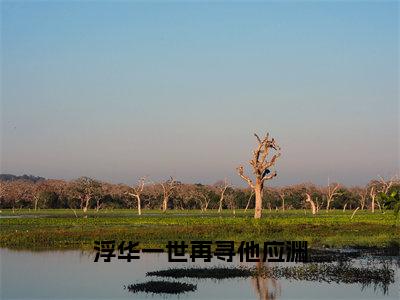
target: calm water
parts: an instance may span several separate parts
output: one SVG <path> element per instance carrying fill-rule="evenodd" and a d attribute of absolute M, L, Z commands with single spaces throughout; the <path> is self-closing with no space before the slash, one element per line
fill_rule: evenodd
<path fill-rule="evenodd" d="M 399 299 L 399 269 L 395 265 L 395 283 L 390 285 L 386 295 L 379 289 L 375 290 L 373 285 L 362 288 L 361 284 L 343 284 L 289 280 L 283 279 L 276 280 L 259 278 L 229 279 L 218 281 L 210 279 L 181 279 L 177 281 L 197 284 L 197 291 L 178 295 L 157 295 L 141 293 L 133 294 L 127 291 L 122 286 L 161 278 L 145 277 L 146 272 L 173 267 L 184 267 L 195 266 L 210 267 L 214 265 L 227 266 L 234 266 L 240 263 L 226 263 L 213 259 L 211 263 L 172 263 L 167 261 L 166 254 L 146 254 L 140 253 L 140 259 L 129 263 L 124 261 L 115 260 L 108 263 L 102 262 L 94 263 L 94 253 L 77 251 L 55 251 L 41 252 L 19 251 L 0 249 L 1 269 L 1 299 L 124 299 L 128 298 L 133 299 Z"/>

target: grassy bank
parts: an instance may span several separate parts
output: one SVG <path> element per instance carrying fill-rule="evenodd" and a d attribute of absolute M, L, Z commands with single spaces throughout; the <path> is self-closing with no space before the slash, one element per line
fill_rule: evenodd
<path fill-rule="evenodd" d="M 152 246 L 163 247 L 170 241 L 184 241 L 188 243 L 193 240 L 232 240 L 236 242 L 245 241 L 253 241 L 260 242 L 276 240 L 286 241 L 293 240 L 307 240 L 312 247 L 374 246 L 382 247 L 400 242 L 400 227 L 392 212 L 388 211 L 384 214 L 377 212 L 373 214 L 365 211 L 359 212 L 351 219 L 352 212 L 332 211 L 321 211 L 319 215 L 314 216 L 301 210 L 293 211 L 265 211 L 262 220 L 256 220 L 252 219 L 253 211 L 238 210 L 235 215 L 230 211 L 224 211 L 221 215 L 214 211 L 203 213 L 199 211 L 171 211 L 164 213 L 157 211 L 144 211 L 143 216 L 138 216 L 134 210 L 121 210 L 90 212 L 87 218 L 83 218 L 82 213 L 78 212 L 77 218 L 73 210 L 18 210 L 14 212 L 10 210 L 2 210 L 0 222 L 0 247 L 20 249 L 91 249 L 95 240 L 138 241 L 143 248 Z"/>

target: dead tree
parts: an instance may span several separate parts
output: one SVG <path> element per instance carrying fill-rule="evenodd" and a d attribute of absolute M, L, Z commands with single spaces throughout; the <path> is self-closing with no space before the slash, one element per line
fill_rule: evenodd
<path fill-rule="evenodd" d="M 353 218 L 356 213 L 360 208 L 359 205 L 353 212 L 351 216 L 351 219 L 353 219 Z"/>
<path fill-rule="evenodd" d="M 391 179 L 386 181 L 383 177 L 379 176 L 379 180 L 381 184 L 380 193 L 382 193 L 386 195 L 388 194 L 390 189 L 393 185 L 393 184 L 398 183 L 397 176 L 398 175 L 396 175 L 391 178 Z M 379 199 L 379 196 L 376 200 L 378 206 L 380 210 L 382 210 L 381 205 L 378 199 Z"/>
<path fill-rule="evenodd" d="M 382 209 L 381 204 L 380 204 L 378 195 L 381 193 L 387 194 L 393 185 L 393 184 L 397 184 L 400 183 L 397 178 L 397 176 L 392 177 L 391 179 L 386 181 L 385 179 L 378 175 L 379 179 L 380 180 L 373 180 L 368 184 L 366 189 L 369 190 L 369 195 L 371 199 L 371 212 L 374 213 L 376 204 L 378 206 L 380 210 Z"/>
<path fill-rule="evenodd" d="M 266 262 L 265 266 L 261 259 L 256 263 L 257 272 L 259 275 L 252 277 L 251 281 L 252 281 L 253 285 L 258 297 L 258 299 L 263 300 L 272 300 L 279 299 L 281 295 L 281 286 L 278 280 L 270 276 L 262 276 L 265 269 L 268 273 L 271 269 Z"/>
<path fill-rule="evenodd" d="M 337 191 L 340 186 L 339 184 L 335 184 L 332 188 L 331 185 L 328 180 L 328 184 L 327 188 L 326 193 L 327 200 L 326 211 L 329 211 L 331 202 L 332 202 L 334 197 L 338 195 L 340 195 L 341 194 Z"/>
<path fill-rule="evenodd" d="M 160 183 L 163 189 L 163 200 L 162 209 L 164 213 L 167 210 L 168 206 L 168 202 L 173 192 L 173 191 L 176 187 L 176 182 L 172 176 L 171 175 L 170 179 L 164 182 Z"/>
<path fill-rule="evenodd" d="M 221 181 L 216 184 L 217 189 L 220 191 L 220 199 L 219 204 L 218 213 L 221 213 L 222 209 L 222 207 L 224 199 L 225 193 L 228 187 L 230 186 L 225 177 L 224 181 Z"/>
<path fill-rule="evenodd" d="M 200 206 L 200 208 L 202 212 L 206 212 L 208 208 L 209 204 L 211 200 L 210 190 L 207 187 L 200 184 L 197 184 L 192 192 L 194 200 L 195 199 L 196 199 Z"/>
<path fill-rule="evenodd" d="M 206 212 L 208 208 L 209 203 L 211 199 L 209 198 L 207 194 L 200 191 L 198 191 L 197 196 L 198 196 L 198 200 L 200 204 L 200 208 L 202 212 Z"/>
<path fill-rule="evenodd" d="M 382 185 L 381 192 L 385 194 L 388 194 L 389 191 L 392 186 L 396 180 L 396 178 L 397 176 L 392 177 L 390 180 L 386 181 L 383 177 L 379 176 L 380 181 Z"/>
<path fill-rule="evenodd" d="M 236 214 L 236 200 L 234 194 L 230 193 L 229 192 L 226 196 L 226 201 L 228 208 L 232 210 L 234 217 Z"/>
<path fill-rule="evenodd" d="M 316 213 L 318 213 L 320 209 L 320 206 L 323 205 L 318 202 L 318 197 L 315 198 L 316 209 Z"/>
<path fill-rule="evenodd" d="M 247 212 L 247 210 L 250 204 L 250 202 L 254 194 L 254 190 L 252 188 L 250 194 L 250 195 L 246 206 L 244 212 Z"/>
<path fill-rule="evenodd" d="M 285 211 L 285 191 L 284 189 L 280 189 L 279 191 L 278 189 L 278 194 L 282 201 L 282 211 Z"/>
<path fill-rule="evenodd" d="M 371 211 L 373 214 L 375 209 L 375 205 L 376 191 L 375 186 L 372 186 L 370 190 L 371 204 Z"/>
<path fill-rule="evenodd" d="M 87 212 L 90 206 L 92 200 L 101 198 L 102 194 L 101 183 L 91 178 L 87 177 L 81 177 L 71 183 L 71 192 L 73 196 L 80 199 L 80 206 L 83 211 L 85 217 L 87 217 Z"/>
<path fill-rule="evenodd" d="M 306 202 L 310 203 L 311 207 L 312 214 L 315 215 L 317 211 L 316 209 L 316 205 L 315 205 L 314 201 L 312 201 L 310 194 L 306 193 L 307 198 L 306 201 Z"/>
<path fill-rule="evenodd" d="M 133 192 L 131 192 L 127 193 L 131 196 L 136 198 L 137 199 L 138 207 L 138 215 L 141 215 L 141 195 L 144 189 L 144 188 L 146 181 L 146 177 L 141 177 L 138 182 L 138 184 L 137 186 L 132 188 Z"/>
<path fill-rule="evenodd" d="M 104 206 L 104 203 L 100 203 L 100 199 L 97 199 L 96 202 L 96 212 L 98 212 L 101 208 L 102 207 Z"/>
<path fill-rule="evenodd" d="M 355 187 L 354 189 L 353 187 L 353 192 L 357 195 L 359 196 L 359 204 L 360 210 L 364 210 L 365 204 L 366 206 L 366 202 L 368 195 L 368 187 L 361 188 Z"/>
<path fill-rule="evenodd" d="M 269 135 L 268 132 L 264 139 L 260 139 L 258 135 L 254 134 L 257 139 L 258 143 L 258 147 L 253 151 L 253 159 L 249 162 L 253 169 L 253 173 L 255 176 L 255 183 L 249 177 L 244 174 L 244 170 L 243 166 L 239 166 L 237 169 L 239 176 L 247 182 L 250 187 L 254 190 L 255 196 L 255 213 L 254 217 L 258 219 L 262 217 L 262 198 L 264 183 L 264 181 L 269 180 L 277 176 L 277 172 L 275 170 L 271 173 L 270 168 L 275 166 L 276 160 L 280 157 L 281 153 L 279 152 L 280 148 L 276 143 L 274 139 L 269 139 Z M 272 147 L 276 152 L 269 161 L 268 159 L 268 155 Z"/>
<path fill-rule="evenodd" d="M 368 190 L 367 188 L 363 188 L 361 193 L 359 194 L 360 196 L 360 209 L 363 210 L 364 210 L 365 204 L 366 204 L 366 200 L 368 195 Z"/>

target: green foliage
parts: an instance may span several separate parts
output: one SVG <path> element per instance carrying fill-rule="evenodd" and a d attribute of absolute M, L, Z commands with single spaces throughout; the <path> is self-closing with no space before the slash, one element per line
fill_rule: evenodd
<path fill-rule="evenodd" d="M 39 199 L 38 204 L 40 208 L 56 208 L 61 206 L 61 204 L 59 202 L 59 198 L 57 194 L 53 191 L 41 191 L 38 196 Z"/>
<path fill-rule="evenodd" d="M 394 190 L 388 195 L 384 193 L 380 193 L 379 196 L 379 198 L 383 201 L 383 205 L 385 209 L 393 209 L 395 214 L 396 218 L 399 216 L 400 206 L 400 194 L 398 190 Z"/>
<path fill-rule="evenodd" d="M 334 200 L 332 204 L 332 208 L 340 209 L 343 208 L 346 203 L 347 203 L 349 209 L 350 208 L 357 207 L 358 203 L 358 196 L 350 191 L 349 189 L 343 187 L 338 190 L 338 194 L 336 195 Z"/>
<path fill-rule="evenodd" d="M 94 211 L 89 209 L 86 220 L 82 211 L 76 211 L 77 218 L 71 209 L 41 210 L 35 212 L 24 210 L 19 210 L 15 213 L 10 210 L 2 210 L 0 224 L 0 247 L 32 249 L 92 249 L 94 240 L 126 240 L 139 241 L 142 247 L 159 246 L 164 246 L 171 240 L 190 242 L 192 240 L 232 240 L 238 244 L 242 241 L 253 241 L 261 243 L 268 240 L 307 240 L 312 247 L 371 246 L 386 246 L 397 240 L 400 235 L 400 226 L 393 224 L 393 215 L 385 214 L 374 214 L 368 211 L 361 211 L 351 220 L 351 211 L 332 210 L 328 212 L 322 211 L 314 217 L 308 211 L 305 215 L 304 210 L 297 210 L 264 212 L 264 218 L 257 220 L 253 219 L 254 210 L 236 210 L 236 217 L 233 217 L 232 211 L 225 210 L 220 214 L 215 210 L 210 210 L 205 213 L 198 210 L 170 210 L 165 213 L 159 210 L 149 210 L 143 211 L 143 215 L 138 216 L 135 210 L 122 209 Z"/>

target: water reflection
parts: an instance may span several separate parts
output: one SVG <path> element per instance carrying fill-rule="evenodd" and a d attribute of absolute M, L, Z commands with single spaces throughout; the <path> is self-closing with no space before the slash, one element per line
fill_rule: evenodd
<path fill-rule="evenodd" d="M 256 263 L 258 275 L 252 278 L 251 280 L 255 290 L 258 296 L 258 299 L 263 300 L 273 300 L 278 299 L 281 295 L 281 286 L 278 280 L 274 278 L 261 275 L 264 269 L 268 269 L 267 263 L 260 262 Z"/>
<path fill-rule="evenodd" d="M 386 285 L 386 293 L 380 289 L 375 289 L 376 285 L 364 283 L 351 279 L 355 276 L 363 277 L 356 272 L 367 273 L 362 269 L 358 270 L 354 267 L 364 267 L 363 264 L 372 269 L 382 266 L 375 260 L 367 263 L 360 260 L 354 261 L 347 269 L 348 279 L 342 276 L 339 281 L 324 281 L 318 274 L 325 268 L 329 274 L 338 273 L 337 269 L 319 264 L 317 266 L 296 264 L 296 269 L 290 269 L 291 265 L 270 263 L 242 264 L 237 261 L 230 263 L 215 261 L 211 263 L 169 263 L 166 254 L 141 254 L 141 258 L 130 263 L 116 260 L 109 263 L 101 262 L 97 263 L 93 262 L 95 253 L 78 251 L 51 251 L 43 252 L 15 251 L 0 249 L 1 267 L 1 299 L 115 299 L 132 298 L 132 294 L 121 287 L 153 280 L 146 272 L 176 268 L 209 268 L 219 266 L 230 268 L 247 267 L 256 269 L 256 276 L 244 276 L 220 280 L 203 278 L 203 279 L 183 277 L 177 278 L 160 278 L 163 280 L 172 281 L 176 280 L 184 283 L 197 285 L 197 291 L 179 296 L 180 299 L 280 299 L 296 299 L 301 298 L 318 299 L 320 295 L 328 295 L 332 298 L 399 299 L 399 268 L 397 264 L 388 262 L 389 267 L 394 270 L 394 282 Z M 148 298 L 145 293 L 134 294 L 135 299 Z M 151 299 L 164 299 L 164 295 L 153 295 Z M 379 283 L 381 273 L 377 272 L 374 278 Z M 312 274 L 305 276 L 300 276 L 303 272 Z M 160 276 L 153 279 L 159 282 Z M 173 294 L 169 299 L 175 299 Z"/>

